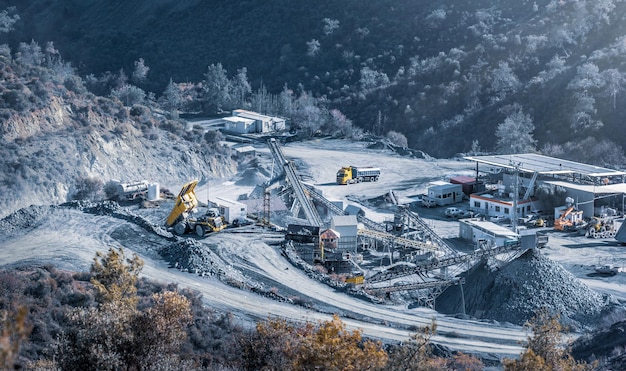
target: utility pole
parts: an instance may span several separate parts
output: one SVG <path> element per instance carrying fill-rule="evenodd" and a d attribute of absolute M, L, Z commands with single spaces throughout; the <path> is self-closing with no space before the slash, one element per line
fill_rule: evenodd
<path fill-rule="evenodd" d="M 520 163 L 514 163 L 514 174 L 513 197 L 513 208 L 511 226 L 512 224 L 512 230 L 517 234 L 517 214 L 518 202 L 519 192 L 518 188 L 519 178 L 519 169 Z"/>

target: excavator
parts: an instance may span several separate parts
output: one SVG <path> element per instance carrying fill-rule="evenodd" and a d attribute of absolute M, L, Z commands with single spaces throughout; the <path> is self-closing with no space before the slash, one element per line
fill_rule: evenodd
<path fill-rule="evenodd" d="M 565 231 L 570 230 L 574 227 L 582 222 L 582 212 L 578 211 L 575 211 L 575 206 L 571 205 L 562 213 L 559 218 L 555 219 L 554 224 L 554 229 L 560 231 Z"/>
<path fill-rule="evenodd" d="M 195 189 L 199 180 L 194 180 L 183 185 L 177 197 L 176 203 L 166 220 L 165 224 L 168 228 L 173 227 L 174 233 L 181 235 L 193 231 L 200 237 L 204 236 L 208 233 L 220 231 L 226 227 L 226 223 L 224 217 L 219 214 L 219 210 L 215 208 L 209 208 L 204 215 L 197 217 L 193 214 L 198 214 L 198 200 L 195 193 Z"/>

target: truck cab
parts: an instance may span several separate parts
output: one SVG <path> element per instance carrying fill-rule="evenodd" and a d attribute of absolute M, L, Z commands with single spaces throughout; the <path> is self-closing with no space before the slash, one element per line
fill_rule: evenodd
<path fill-rule="evenodd" d="M 337 172 L 336 179 L 337 184 L 344 185 L 351 183 L 352 183 L 352 167 L 348 166 L 344 167 L 343 167 Z"/>

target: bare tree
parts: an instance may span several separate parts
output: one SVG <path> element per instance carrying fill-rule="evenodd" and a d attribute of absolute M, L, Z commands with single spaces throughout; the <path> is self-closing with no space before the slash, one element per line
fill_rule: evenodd
<path fill-rule="evenodd" d="M 608 69 L 602 72 L 602 74 L 606 82 L 606 86 L 609 93 L 612 99 L 613 107 L 614 111 L 616 108 L 616 98 L 618 93 L 623 91 L 624 87 L 623 85 L 626 80 L 624 76 L 619 70 L 615 69 Z"/>

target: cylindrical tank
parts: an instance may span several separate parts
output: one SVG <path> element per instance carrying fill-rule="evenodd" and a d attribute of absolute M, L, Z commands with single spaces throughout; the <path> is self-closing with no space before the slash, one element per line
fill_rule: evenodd
<path fill-rule="evenodd" d="M 150 183 L 148 186 L 148 200 L 152 201 L 153 200 L 158 200 L 160 197 L 160 188 L 159 183 Z"/>
<path fill-rule="evenodd" d="M 139 181 L 141 182 L 125 183 L 121 183 L 117 185 L 117 190 L 119 195 L 125 195 L 133 193 L 144 192 L 147 188 L 147 183 L 143 181 Z"/>

